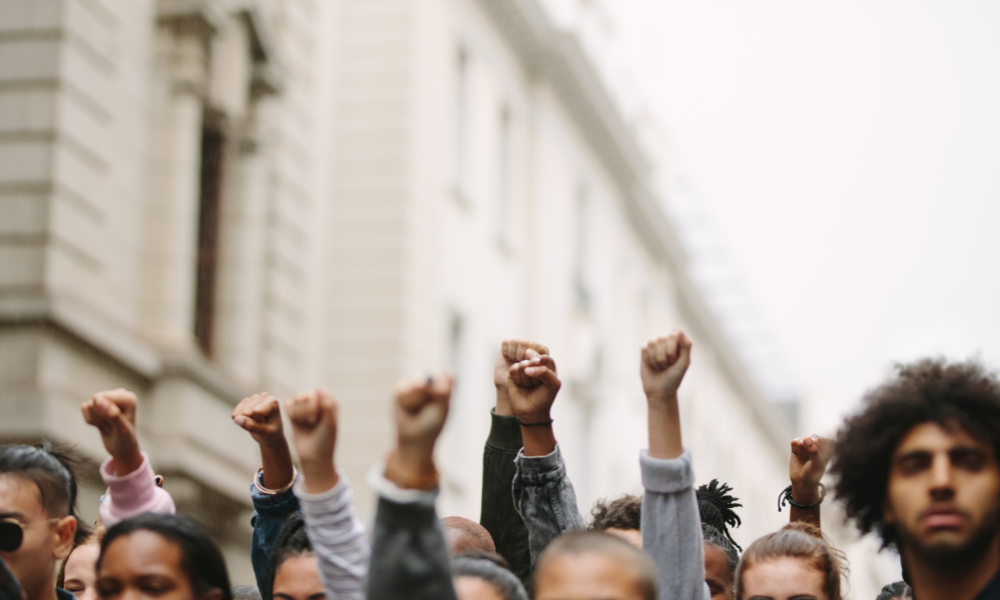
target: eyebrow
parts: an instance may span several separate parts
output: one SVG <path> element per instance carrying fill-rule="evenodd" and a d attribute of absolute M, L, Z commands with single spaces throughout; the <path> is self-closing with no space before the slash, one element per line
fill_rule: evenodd
<path fill-rule="evenodd" d="M 988 450 L 978 446 L 968 445 L 959 445 L 945 450 L 950 457 L 956 453 L 968 453 L 987 454 Z M 912 458 L 922 458 L 930 456 L 933 452 L 929 450 L 921 449 L 916 449 L 907 452 L 896 457 L 893 462 L 896 463 Z"/>
<path fill-rule="evenodd" d="M 9 518 L 13 518 L 17 519 L 25 517 L 23 513 L 15 511 L 7 512 L 0 513 L 0 519 Z"/>

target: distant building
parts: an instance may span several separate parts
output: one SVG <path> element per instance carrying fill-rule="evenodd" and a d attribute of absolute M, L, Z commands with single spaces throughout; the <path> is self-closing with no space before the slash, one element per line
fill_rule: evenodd
<path fill-rule="evenodd" d="M 139 392 L 141 438 L 182 510 L 201 515 L 224 545 L 235 583 L 249 583 L 249 481 L 260 460 L 251 438 L 228 421 L 240 397 L 263 389 L 282 397 L 319 384 L 332 389 L 342 404 L 337 458 L 358 491 L 358 511 L 370 517 L 373 499 L 364 474 L 392 446 L 391 391 L 396 379 L 448 369 L 459 377 L 451 418 L 439 450 L 443 474 L 440 513 L 478 517 L 482 446 L 488 429 L 494 358 L 503 337 L 525 336 L 550 345 L 565 383 L 555 410 L 557 432 L 584 512 L 597 497 L 640 490 L 636 454 L 645 443 L 645 408 L 638 375 L 638 348 L 645 339 L 683 325 L 696 340 L 695 364 L 682 390 L 685 444 L 693 450 L 700 483 L 716 477 L 732 484 L 746 505 L 737 539 L 745 543 L 784 521 L 772 504 L 787 480 L 788 422 L 761 394 L 688 278 L 685 255 L 650 183 L 648 161 L 576 37 L 558 30 L 537 0 L 0 0 L 0 435 L 6 440 L 60 439 L 76 443 L 96 460 L 104 454 L 98 435 L 81 420 L 78 405 L 97 390 L 122 386 Z M 84 501 L 93 517 L 99 492 L 93 485 Z"/>

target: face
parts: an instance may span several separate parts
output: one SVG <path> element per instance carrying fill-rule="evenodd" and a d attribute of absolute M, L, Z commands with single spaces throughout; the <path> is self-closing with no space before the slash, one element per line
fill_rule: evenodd
<path fill-rule="evenodd" d="M 64 517 L 56 522 L 49 522 L 50 517 L 41 502 L 37 484 L 21 477 L 6 474 L 0 476 L 0 518 L 11 518 L 24 525 L 22 542 L 19 548 L 11 552 L 0 552 L 0 556 L 18 580 L 29 598 L 40 597 L 47 588 L 55 586 L 55 564 L 71 551 L 76 525 L 74 517 Z"/>
<path fill-rule="evenodd" d="M 272 594 L 275 600 L 322 600 L 326 598 L 324 588 L 319 576 L 319 569 L 318 560 L 315 554 L 310 551 L 287 559 L 281 565 L 275 575 Z"/>
<path fill-rule="evenodd" d="M 733 577 L 728 565 L 726 552 L 714 545 L 704 544 L 706 582 L 708 586 L 713 600 L 726 600 L 731 597 L 733 585 Z"/>
<path fill-rule="evenodd" d="M 459 600 L 503 600 L 501 594 L 490 584 L 481 578 L 469 576 L 461 576 L 454 579 L 454 585 L 457 596 Z"/>
<path fill-rule="evenodd" d="M 96 581 L 96 565 L 100 552 L 100 546 L 96 544 L 84 544 L 73 550 L 67 559 L 64 571 L 64 589 L 74 594 L 78 600 L 97 600 L 95 585 Z"/>
<path fill-rule="evenodd" d="M 156 533 L 146 530 L 138 530 L 114 539 L 106 548 L 102 558 L 96 584 L 97 596 L 102 600 L 195 600 L 189 578 L 182 568 L 182 552 L 178 545 Z M 221 591 L 215 590 L 217 596 L 221 599 Z"/>
<path fill-rule="evenodd" d="M 633 567 L 614 557 L 594 553 L 578 554 L 564 554 L 547 560 L 536 575 L 535 586 L 535 600 L 644 600 L 636 580 L 638 575 Z"/>
<path fill-rule="evenodd" d="M 606 533 L 612 535 L 621 539 L 640 549 L 642 548 L 642 536 L 640 530 L 630 529 L 624 529 L 610 528 L 604 531 Z"/>
<path fill-rule="evenodd" d="M 991 544 L 996 543 L 1000 527 L 1000 471 L 992 446 L 974 438 L 957 426 L 946 428 L 934 423 L 924 423 L 913 428 L 898 445 L 891 459 L 886 498 L 883 508 L 883 517 L 887 523 L 896 527 L 904 554 L 916 559 L 941 565 L 962 565 L 980 556 Z"/>
<path fill-rule="evenodd" d="M 803 560 L 790 557 L 784 557 L 753 564 L 743 571 L 742 580 L 741 600 L 829 600 L 823 590 L 823 574 Z"/>

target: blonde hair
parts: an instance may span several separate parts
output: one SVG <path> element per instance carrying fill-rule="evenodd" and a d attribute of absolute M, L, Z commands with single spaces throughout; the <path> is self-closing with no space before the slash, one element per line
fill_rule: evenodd
<path fill-rule="evenodd" d="M 842 581 L 849 573 L 845 555 L 834 547 L 823 535 L 819 528 L 809 523 L 797 522 L 787 525 L 778 531 L 764 536 L 755 540 L 744 553 L 736 569 L 735 584 L 735 598 L 742 600 L 743 590 L 742 581 L 743 575 L 747 569 L 758 563 L 787 557 L 802 560 L 823 575 L 823 590 L 829 600 L 843 600 Z"/>

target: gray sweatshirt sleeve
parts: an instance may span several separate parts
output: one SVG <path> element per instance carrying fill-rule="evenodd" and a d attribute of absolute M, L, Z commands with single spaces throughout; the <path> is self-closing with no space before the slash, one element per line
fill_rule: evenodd
<path fill-rule="evenodd" d="M 365 581 L 367 576 L 370 552 L 363 525 L 354 514 L 352 508 L 353 492 L 345 475 L 339 472 L 339 481 L 334 487 L 323 493 L 311 494 L 304 492 L 304 484 L 301 478 L 296 481 L 294 490 L 300 501 L 308 537 L 319 560 L 320 574 L 328 600 L 363 600 L 365 596 Z"/>
<path fill-rule="evenodd" d="M 640 452 L 641 477 L 645 492 L 643 499 L 641 518 L 641 530 L 644 550 L 652 557 L 659 575 L 659 600 L 710 600 L 710 594 L 705 579 L 703 540 L 700 516 L 694 486 L 694 477 L 691 454 L 685 449 L 682 455 L 675 459 L 659 459 L 650 457 L 645 449 Z"/>
<path fill-rule="evenodd" d="M 568 477 L 558 445 L 551 454 L 539 457 L 526 457 L 521 449 L 515 460 L 516 470 L 512 486 L 515 505 L 527 528 L 532 569 L 536 566 L 538 558 L 550 542 L 567 531 L 582 530 L 587 527 L 578 509 L 574 489 Z"/>

